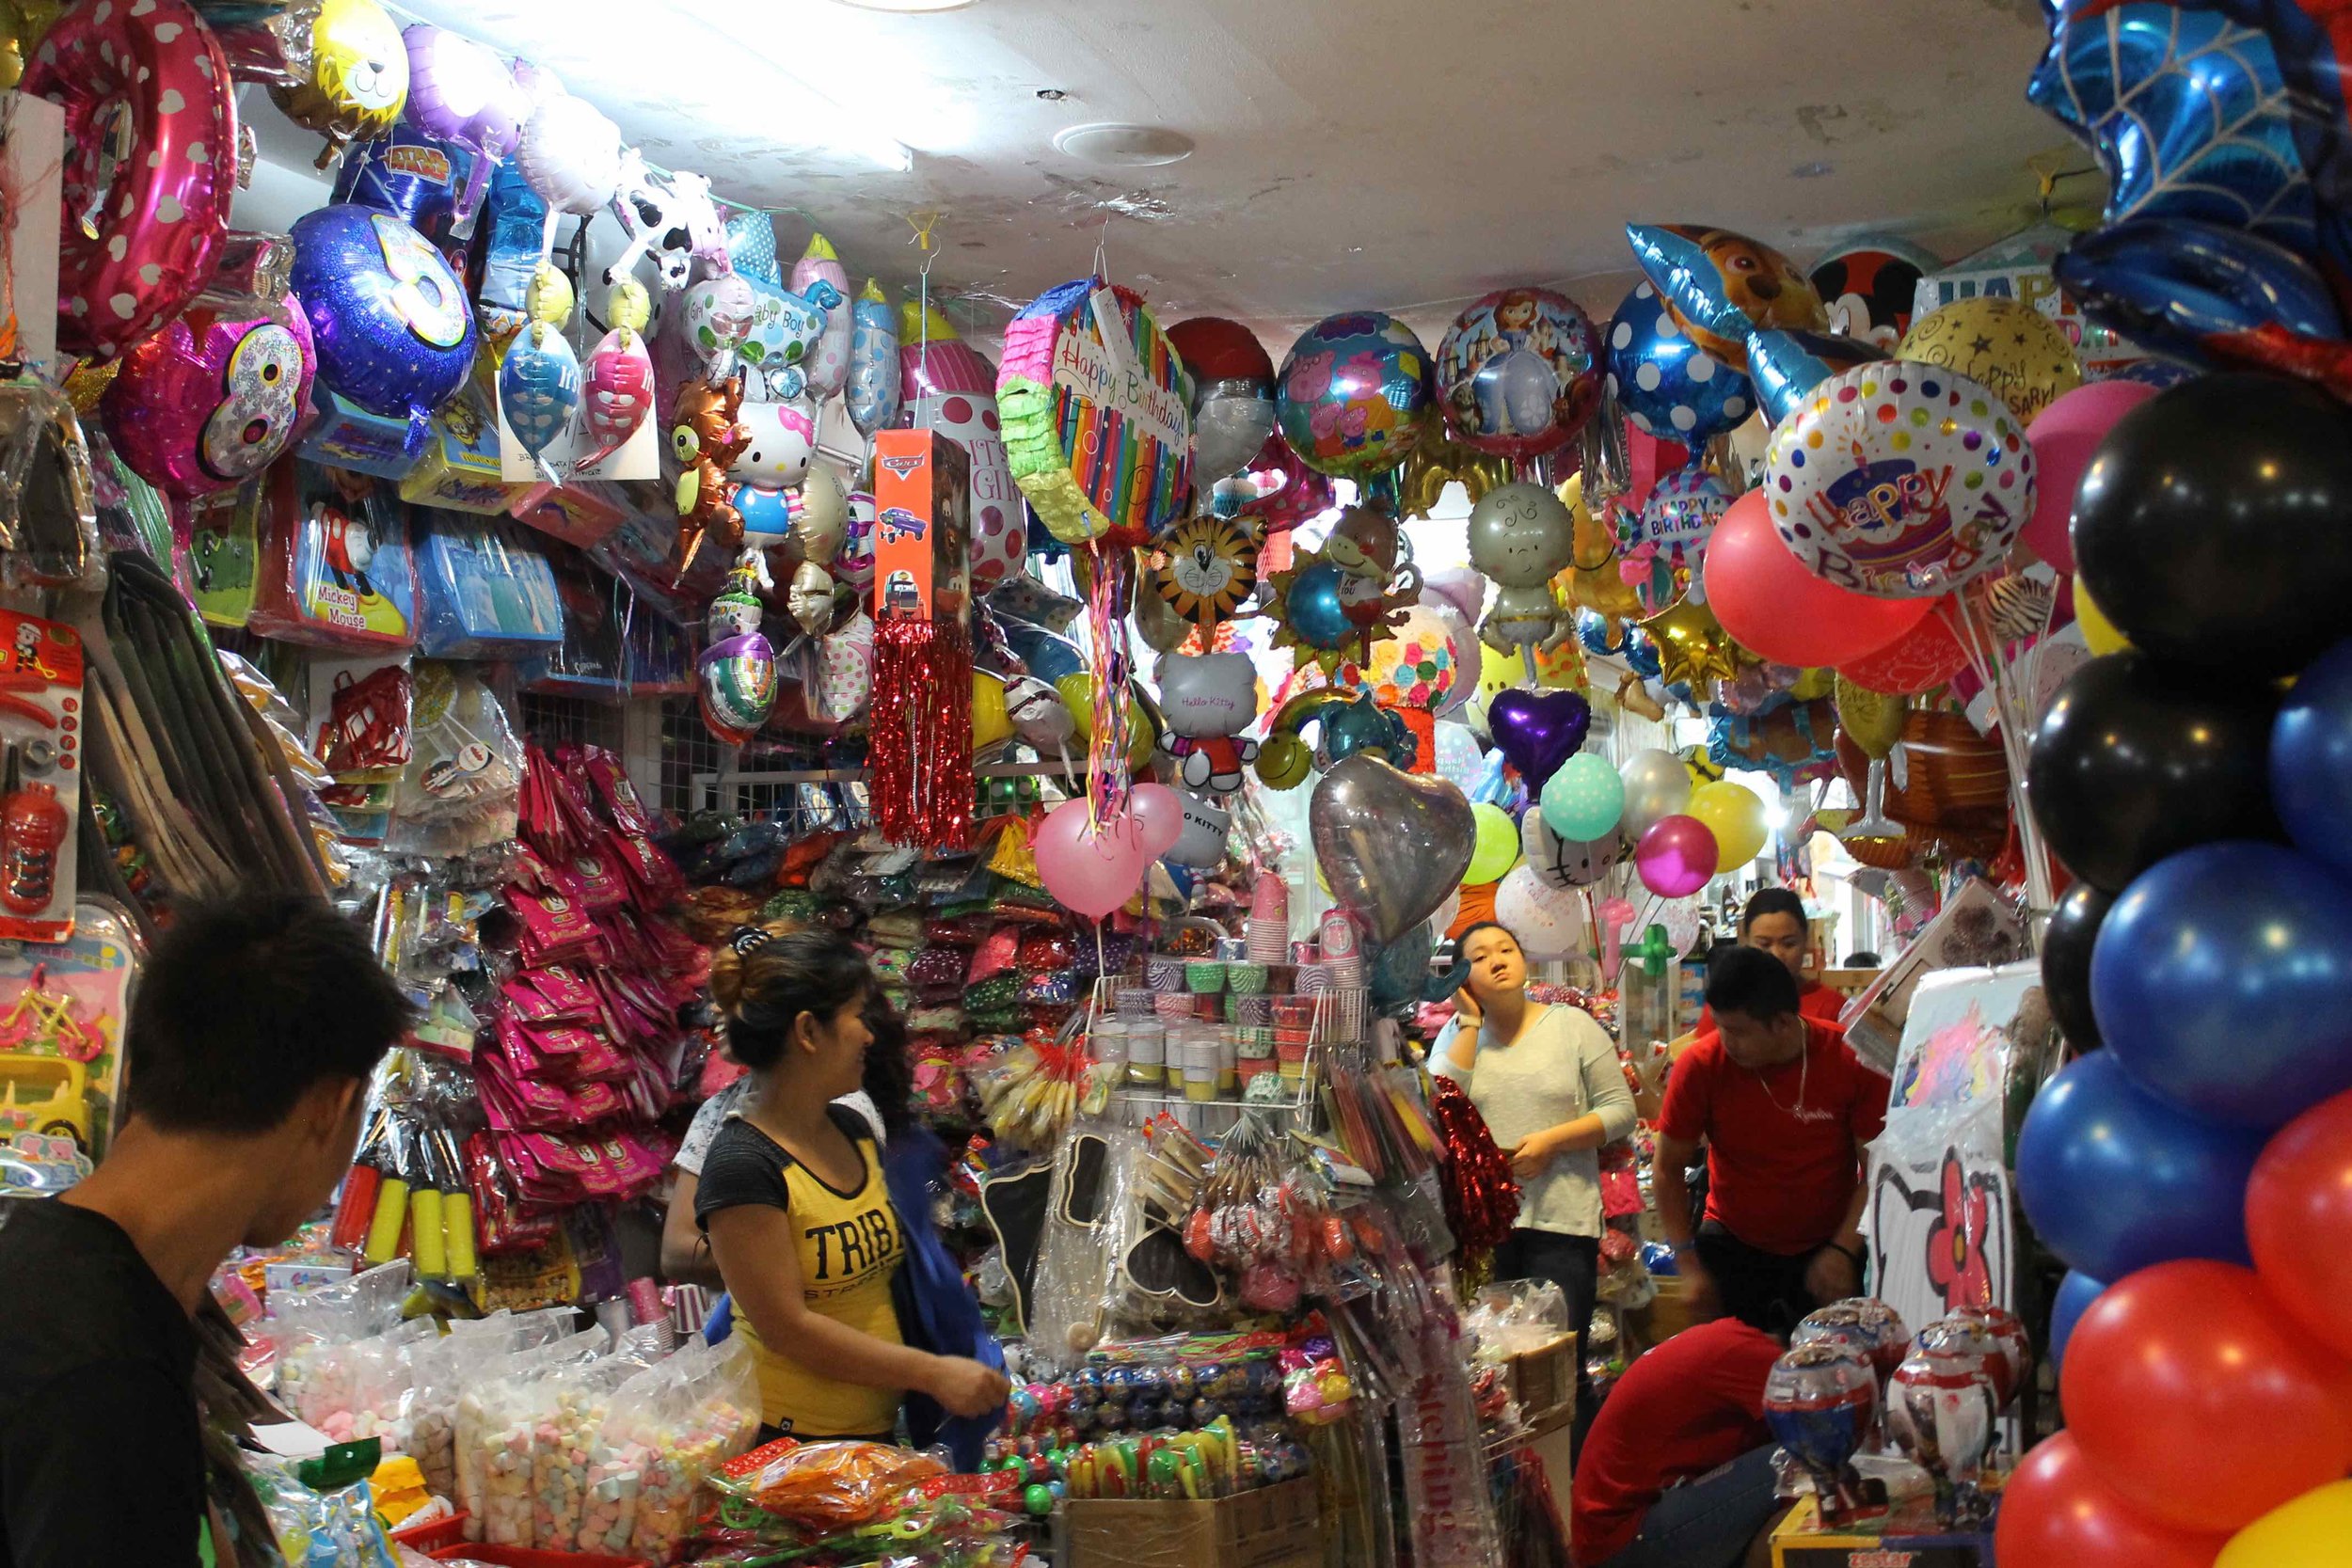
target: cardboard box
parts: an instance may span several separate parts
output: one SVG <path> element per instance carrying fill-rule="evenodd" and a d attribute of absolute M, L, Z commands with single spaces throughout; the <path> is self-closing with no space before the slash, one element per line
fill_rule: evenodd
<path fill-rule="evenodd" d="M 933 430 L 892 430 L 876 432 L 874 494 L 877 509 L 875 581 L 872 612 L 878 623 L 898 618 L 963 623 L 969 614 L 970 462 L 963 450 Z"/>
<path fill-rule="evenodd" d="M 1304 1479 L 1224 1498 L 1198 1501 L 1073 1499 L 1063 1504 L 1057 1526 L 1060 1568 L 1321 1568 L 1323 1548 L 1315 1481 Z"/>
<path fill-rule="evenodd" d="M 62 214 L 63 108 L 45 100 L 11 91 L 0 94 L 0 175 L 11 198 L 8 214 L 10 299 L 15 318 L 16 355 L 31 366 L 43 367 L 55 358 Z"/>
<path fill-rule="evenodd" d="M 321 418 L 296 447 L 298 454 L 316 463 L 371 476 L 398 481 L 408 472 L 412 463 L 405 449 L 408 421 L 372 413 L 321 386 L 314 386 L 313 400 Z"/>
<path fill-rule="evenodd" d="M 1819 1528 L 1815 1497 L 1802 1497 L 1771 1537 L 1772 1568 L 1992 1568 L 1995 1561 L 1992 1526 L 1977 1533 L 1937 1533 L 1925 1513 L 1925 1499 L 1916 1499 L 1898 1510 L 1892 1523 L 1903 1532 L 1871 1533 L 1859 1528 L 1831 1533 Z"/>
<path fill-rule="evenodd" d="M 499 429 L 479 391 L 469 385 L 435 414 L 423 451 L 399 484 L 401 498 L 409 503 L 486 515 L 504 515 L 532 485 L 505 483 L 501 476 Z"/>
<path fill-rule="evenodd" d="M 1563 1412 L 1572 1412 L 1576 1396 L 1575 1338 L 1571 1336 L 1546 1347 L 1515 1354 L 1509 1358 L 1509 1374 L 1514 1396 L 1519 1405 L 1523 1420 L 1533 1429 L 1540 1429 Z"/>

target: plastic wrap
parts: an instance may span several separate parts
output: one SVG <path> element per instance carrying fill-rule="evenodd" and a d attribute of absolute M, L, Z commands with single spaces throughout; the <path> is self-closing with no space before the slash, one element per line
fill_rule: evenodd
<path fill-rule="evenodd" d="M 302 1357 L 297 1394 L 293 1402 L 295 1415 L 337 1443 L 376 1436 L 387 1453 L 407 1451 L 413 1386 L 410 1357 L 413 1351 L 433 1339 L 437 1332 L 429 1318 L 403 1323 L 388 1333 L 350 1342 L 311 1346 Z M 287 1380 L 281 1366 L 281 1388 Z"/>
<path fill-rule="evenodd" d="M 515 834 L 523 769 L 523 752 L 502 705 L 481 675 L 464 666 L 420 660 L 412 672 L 415 689 L 411 754 L 393 791 L 387 848 L 395 853 L 448 856 L 511 840 Z"/>
<path fill-rule="evenodd" d="M 530 1497 L 533 1430 L 525 1418 L 538 1382 L 593 1359 L 608 1339 L 603 1330 L 589 1330 L 537 1347 L 516 1351 L 482 1366 L 461 1390 L 453 1413 L 456 1503 L 468 1514 L 467 1540 L 530 1545 Z"/>
<path fill-rule="evenodd" d="M 271 1292 L 270 1314 L 259 1335 L 276 1346 L 278 1397 L 289 1409 L 299 1410 L 311 1397 L 305 1386 L 316 1376 L 332 1383 L 341 1377 L 336 1365 L 341 1347 L 387 1333 L 400 1323 L 402 1305 L 415 1284 L 414 1271 L 405 1259 L 400 1259 L 343 1279 Z"/>
<path fill-rule="evenodd" d="M 522 657 L 558 648 L 563 639 L 563 613 L 552 569 L 536 537 L 517 525 L 491 517 L 422 508 L 423 529 L 417 554 L 421 610 L 419 651 L 435 657 L 480 659 Z"/>
<path fill-rule="evenodd" d="M 300 642 L 361 650 L 401 650 L 414 645 L 417 636 L 417 586 L 406 509 L 387 484 L 347 471 L 283 459 L 267 475 L 263 516 L 258 531 L 260 567 L 248 628 L 259 635 Z"/>
<path fill-rule="evenodd" d="M 1097 1118 L 1079 1121 L 1057 1154 L 1043 1231 L 1031 1284 L 1026 1326 L 1032 1354 L 1058 1371 L 1073 1368 L 1103 1336 L 1105 1307 L 1116 1261 L 1124 1256 L 1134 1167 L 1143 1153 L 1139 1133 Z"/>
<path fill-rule="evenodd" d="M 671 1560 L 700 1520 L 702 1486 L 722 1465 L 748 1449 L 760 1423 L 755 1354 L 745 1339 L 735 1337 L 717 1348 L 695 1341 L 657 1366 L 633 1377 L 612 1397 L 587 1477 L 587 1510 L 576 1541 L 579 1551 L 662 1561 Z"/>
<path fill-rule="evenodd" d="M 373 1510 L 371 1489 L 364 1478 L 348 1484 L 313 1489 L 297 1477 L 295 1465 L 288 1460 L 252 1456 L 246 1476 L 275 1532 L 277 1547 L 288 1568 L 398 1568 L 394 1549 Z"/>

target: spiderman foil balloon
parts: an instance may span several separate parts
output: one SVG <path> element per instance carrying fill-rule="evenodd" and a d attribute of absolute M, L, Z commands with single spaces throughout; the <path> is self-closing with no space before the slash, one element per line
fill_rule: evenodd
<path fill-rule="evenodd" d="M 2155 350 L 2202 366 L 2262 368 L 2315 381 L 2352 401 L 2352 356 L 2333 297 L 2352 277 L 2352 121 L 2347 120 L 2343 62 L 2352 52 L 2352 15 L 2320 0 L 2073 1 L 2050 6 L 2052 40 L 2027 95 L 2091 147 L 2110 178 L 2109 229 L 2077 242 L 2055 267 L 2060 280 L 2094 320 Z"/>
<path fill-rule="evenodd" d="M 1835 1340 L 1820 1339 L 1794 1346 L 1775 1362 L 1769 1375 L 1762 1402 L 1764 1417 L 1773 1437 L 1806 1472 L 1816 1488 L 1822 1523 L 1836 1528 L 1886 1504 L 1884 1482 L 1861 1477 L 1851 1462 L 1875 1426 L 1880 1401 L 1878 1377 L 1861 1352 Z"/>
<path fill-rule="evenodd" d="M 213 281 L 180 316 L 127 351 L 101 405 L 103 423 L 118 452 L 134 472 L 166 494 L 183 499 L 229 488 L 260 472 L 285 449 L 308 417 L 315 355 L 310 325 L 286 285 L 293 249 L 282 235 L 231 234 Z"/>

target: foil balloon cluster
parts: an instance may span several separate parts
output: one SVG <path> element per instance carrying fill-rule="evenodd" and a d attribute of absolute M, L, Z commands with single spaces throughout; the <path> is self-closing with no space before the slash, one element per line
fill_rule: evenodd
<path fill-rule="evenodd" d="M 212 286 L 167 326 L 130 347 L 100 403 L 105 428 L 117 452 L 135 473 L 169 496 L 186 499 L 233 486 L 260 472 L 285 449 L 309 417 L 315 356 L 310 321 L 287 289 L 292 245 L 278 236 L 240 236 L 229 248 Z"/>
<path fill-rule="evenodd" d="M 2122 7 L 2067 0 L 2046 7 L 2051 42 L 2028 87 L 2028 97 L 2090 147 L 2110 180 L 2106 229 L 2077 239 L 2052 269 L 2090 319 L 2153 350 L 2202 367 L 2263 369 L 2319 383 L 2338 398 L 2352 398 L 2352 347 L 2331 282 L 2352 275 L 2352 211 L 2334 171 L 2344 154 L 2346 37 L 2320 8 L 2307 4 L 2190 6 L 2152 1 Z M 2234 105 L 2227 116 L 2208 112 L 2222 100 Z"/>
<path fill-rule="evenodd" d="M 1572 440 L 1599 407 L 1601 378 L 1597 334 L 1581 308 L 1558 293 L 1543 288 L 1517 288 L 1486 294 L 1464 309 L 1440 340 L 1435 366 L 1437 398 L 1448 424 L 1462 443 L 1482 453 L 1524 462 L 1557 450 Z"/>
<path fill-rule="evenodd" d="M 1499 593 L 1479 630 L 1484 642 L 1500 653 L 1556 647 L 1573 636 L 1573 616 L 1553 591 L 1552 580 L 1574 565 L 1575 518 L 1556 493 L 1537 484 L 1517 482 L 1489 490 L 1473 507 L 1467 527 L 1470 563 L 1498 585 Z"/>

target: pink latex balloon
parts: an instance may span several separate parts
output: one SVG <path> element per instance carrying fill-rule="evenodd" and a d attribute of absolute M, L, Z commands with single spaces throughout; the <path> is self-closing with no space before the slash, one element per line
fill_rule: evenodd
<path fill-rule="evenodd" d="M 1621 965 L 1623 927 L 1636 917 L 1637 911 L 1629 901 L 1621 897 L 1613 897 L 1599 904 L 1594 911 L 1594 917 L 1599 927 L 1602 945 L 1601 970 L 1605 981 L 1613 982 Z"/>
<path fill-rule="evenodd" d="M 2140 382 L 2117 379 L 2088 383 L 2054 400 L 2028 427 L 2027 436 L 2037 459 L 2035 507 L 2020 536 L 2036 555 L 2060 571 L 2071 573 L 2075 569 L 2068 525 L 2077 486 L 2103 439 L 2126 412 L 2156 394 L 2156 388 Z"/>
<path fill-rule="evenodd" d="M 236 182 L 238 130 L 230 64 L 217 38 L 186 0 L 147 0 L 142 4 L 70 6 L 43 38 L 22 79 L 22 90 L 64 108 L 63 233 L 57 241 L 57 345 L 62 352 L 105 358 L 145 337 L 179 312 L 212 277 L 225 234 Z M 128 146 L 114 148 L 118 111 L 128 132 Z"/>
<path fill-rule="evenodd" d="M 1046 814 L 1033 839 L 1032 849 L 1046 891 L 1066 908 L 1100 921 L 1123 907 L 1140 886 L 1151 861 L 1139 826 L 1124 815 L 1096 828 L 1089 819 L 1086 800 L 1065 801 Z"/>
<path fill-rule="evenodd" d="M 1183 800 L 1173 789 L 1164 785 L 1147 783 L 1136 785 L 1129 795 L 1128 809 L 1141 834 L 1143 846 L 1150 859 L 1158 859 L 1172 848 L 1184 833 L 1185 825 Z"/>
<path fill-rule="evenodd" d="M 1662 817 L 1643 834 L 1635 849 L 1635 869 L 1644 885 L 1661 897 L 1682 897 L 1697 893 L 1714 876 L 1720 851 L 1712 832 L 1698 819 L 1686 814 Z"/>

